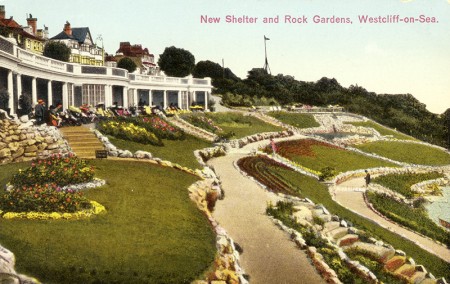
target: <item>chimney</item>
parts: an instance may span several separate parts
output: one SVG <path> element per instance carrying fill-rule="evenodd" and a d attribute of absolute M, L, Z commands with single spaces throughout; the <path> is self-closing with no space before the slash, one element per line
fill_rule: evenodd
<path fill-rule="evenodd" d="M 34 35 L 36 35 L 37 29 L 37 18 L 33 18 L 31 14 L 30 14 L 28 18 L 27 19 L 27 25 L 31 27 Z"/>
<path fill-rule="evenodd" d="M 5 19 L 5 7 L 4 5 L 0 5 L 0 19 Z"/>
<path fill-rule="evenodd" d="M 70 23 L 67 20 L 66 23 L 64 26 L 64 30 L 63 30 L 66 34 L 70 36 L 72 35 L 72 31 Z"/>

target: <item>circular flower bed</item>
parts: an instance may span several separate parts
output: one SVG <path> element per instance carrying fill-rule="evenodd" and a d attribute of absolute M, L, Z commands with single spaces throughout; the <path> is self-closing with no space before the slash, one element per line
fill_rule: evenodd
<path fill-rule="evenodd" d="M 60 155 L 56 155 L 49 158 L 32 162 L 30 167 L 13 175 L 7 190 L 0 198 L 0 215 L 4 218 L 52 219 L 58 219 L 62 218 L 69 219 L 92 215 L 105 210 L 103 206 L 84 197 L 82 192 L 71 189 L 69 185 L 84 183 L 90 182 L 94 180 L 94 168 L 76 157 L 71 155 L 66 157 Z"/>
<path fill-rule="evenodd" d="M 11 186 L 15 188 L 31 187 L 39 185 L 44 185 L 53 183 L 59 186 L 64 186 L 72 184 L 77 184 L 92 181 L 94 177 L 94 170 L 92 166 L 87 165 L 86 161 L 77 158 L 71 154 L 68 156 L 55 155 L 45 159 L 40 160 L 31 163 L 31 166 L 25 170 L 19 170 L 19 172 L 13 176 L 10 182 Z"/>

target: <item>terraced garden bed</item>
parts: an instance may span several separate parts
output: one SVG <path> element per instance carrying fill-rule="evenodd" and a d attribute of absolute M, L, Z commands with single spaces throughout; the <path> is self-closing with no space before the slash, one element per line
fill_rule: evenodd
<path fill-rule="evenodd" d="M 450 164 L 450 154 L 442 150 L 429 146 L 421 144 L 403 142 L 393 141 L 378 141 L 354 146 L 357 148 L 368 153 L 374 153 L 381 156 L 389 158 L 393 160 L 408 163 L 423 165 L 446 165 Z"/>
<path fill-rule="evenodd" d="M 391 174 L 385 175 L 377 177 L 371 180 L 373 183 L 377 183 L 383 186 L 401 194 L 407 198 L 413 198 L 416 194 L 411 190 L 411 186 L 415 184 L 423 181 L 432 180 L 444 177 L 443 173 L 435 172 L 430 172 L 428 173 L 413 173 Z"/>
<path fill-rule="evenodd" d="M 423 206 L 413 208 L 406 204 L 394 200 L 384 195 L 368 191 L 366 194 L 369 202 L 373 205 L 375 209 L 390 219 L 413 230 L 443 243 L 448 246 L 450 246 L 450 233 L 438 225 L 430 219 L 426 210 Z"/>
<path fill-rule="evenodd" d="M 269 112 L 267 113 L 268 115 L 273 117 L 286 124 L 299 128 L 306 128 L 319 127 L 320 125 L 315 119 L 313 115 L 310 114 L 292 113 L 281 111 L 272 111 L 274 112 Z"/>
<path fill-rule="evenodd" d="M 204 116 L 208 123 L 204 123 L 195 125 L 206 130 L 211 131 L 211 127 L 216 127 L 222 130 L 221 133 L 226 136 L 230 139 L 236 139 L 255 134 L 265 132 L 275 132 L 282 131 L 283 128 L 271 125 L 260 120 L 254 117 L 246 116 L 241 113 L 237 112 L 229 112 L 225 113 L 211 113 L 199 114 Z M 184 119 L 187 116 L 183 116 Z"/>
<path fill-rule="evenodd" d="M 349 221 L 360 229 L 365 231 L 369 234 L 389 243 L 396 248 L 404 251 L 418 262 L 425 264 L 433 263 L 427 268 L 437 277 L 441 277 L 450 278 L 450 265 L 446 262 L 438 257 L 420 248 L 409 240 L 399 237 L 398 235 L 384 229 L 371 221 L 352 212 L 333 201 L 326 186 L 313 178 L 300 174 L 277 163 L 267 162 L 268 158 L 264 156 L 257 156 L 255 157 L 247 157 L 242 159 L 252 159 L 245 161 L 238 161 L 242 164 L 247 164 L 241 169 L 271 189 L 272 184 L 282 184 L 285 191 L 297 196 L 308 198 L 317 204 L 322 204 L 329 210 L 331 214 L 335 214 L 344 219 Z M 266 163 L 264 170 L 264 165 L 252 166 L 248 164 L 253 163 L 259 164 Z M 264 176 L 266 172 L 271 172 L 268 178 Z M 286 187 L 291 186 L 291 188 Z"/>
<path fill-rule="evenodd" d="M 406 135 L 402 133 L 385 127 L 373 122 L 374 121 L 366 121 L 364 122 L 345 122 L 345 124 L 350 124 L 355 126 L 359 126 L 372 128 L 379 132 L 381 135 L 386 136 L 392 136 L 392 138 L 400 139 L 401 140 L 418 140 L 410 136 Z"/>
<path fill-rule="evenodd" d="M 294 140 L 278 142 L 276 143 L 277 149 L 277 153 L 282 156 L 301 165 L 316 171 L 321 171 L 323 168 L 328 167 L 334 168 L 337 172 L 343 172 L 360 169 L 376 167 L 393 167 L 397 165 L 378 159 L 369 157 L 338 147 L 334 145 L 313 139 L 302 139 L 298 140 Z M 269 154 L 273 151 L 268 147 L 263 150 Z"/>

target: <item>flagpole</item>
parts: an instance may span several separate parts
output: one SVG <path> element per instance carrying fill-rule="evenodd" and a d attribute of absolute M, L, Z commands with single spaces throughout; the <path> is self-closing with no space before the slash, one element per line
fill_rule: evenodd
<path fill-rule="evenodd" d="M 270 39 L 268 38 L 266 38 L 264 34 L 264 38 L 265 54 L 265 63 L 263 69 L 267 72 L 265 73 L 271 74 L 271 71 L 268 63 L 267 54 L 266 41 Z"/>

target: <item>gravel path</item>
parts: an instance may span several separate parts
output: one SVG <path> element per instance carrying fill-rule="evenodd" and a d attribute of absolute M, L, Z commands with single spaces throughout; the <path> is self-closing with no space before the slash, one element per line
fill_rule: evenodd
<path fill-rule="evenodd" d="M 364 188 L 364 178 L 354 178 L 356 179 L 351 179 L 340 184 L 335 191 L 335 200 L 343 206 L 367 218 L 372 220 L 391 231 L 411 240 L 421 247 L 448 262 L 450 262 L 450 250 L 444 246 L 436 243 L 430 239 L 421 236 L 381 217 L 369 208 L 367 207 L 363 197 L 363 193 L 352 191 L 352 188 Z"/>
<path fill-rule="evenodd" d="M 215 169 L 221 180 L 225 194 L 225 198 L 217 203 L 213 214 L 216 220 L 227 230 L 229 234 L 243 249 L 241 256 L 241 265 L 250 276 L 249 283 L 325 283 L 310 262 L 304 251 L 298 249 L 286 233 L 277 228 L 264 213 L 268 200 L 276 201 L 277 196 L 260 188 L 256 183 L 241 175 L 238 170 L 234 168 L 233 162 L 247 155 L 245 150 L 241 149 L 222 157 L 214 159 L 209 162 Z"/>

